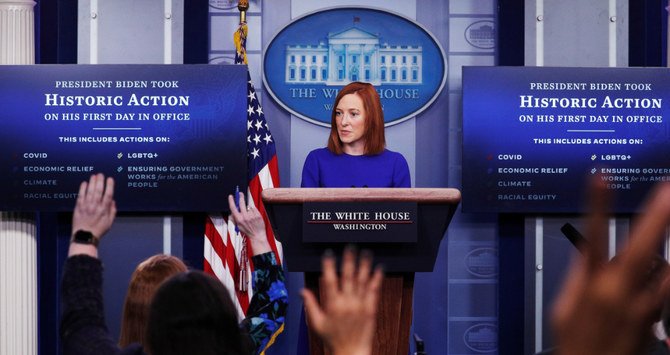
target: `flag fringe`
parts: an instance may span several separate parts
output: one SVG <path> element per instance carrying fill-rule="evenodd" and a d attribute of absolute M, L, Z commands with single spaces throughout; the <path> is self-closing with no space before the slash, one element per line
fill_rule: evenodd
<path fill-rule="evenodd" d="M 266 350 L 271 346 L 273 345 L 278 335 L 282 333 L 284 330 L 285 323 L 283 323 L 278 330 L 274 333 L 273 334 L 264 348 L 260 353 L 260 355 L 265 355 Z"/>

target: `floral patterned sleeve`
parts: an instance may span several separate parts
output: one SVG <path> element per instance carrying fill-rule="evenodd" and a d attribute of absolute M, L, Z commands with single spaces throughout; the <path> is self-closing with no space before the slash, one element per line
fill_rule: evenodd
<path fill-rule="evenodd" d="M 256 348 L 256 355 L 264 352 L 268 346 L 274 342 L 274 337 L 283 329 L 288 303 L 288 295 L 285 283 L 285 277 L 283 269 L 277 262 L 273 252 L 253 256 L 251 260 L 254 267 L 252 278 L 254 294 L 249 305 L 246 318 L 241 323 L 242 328 L 248 333 Z"/>

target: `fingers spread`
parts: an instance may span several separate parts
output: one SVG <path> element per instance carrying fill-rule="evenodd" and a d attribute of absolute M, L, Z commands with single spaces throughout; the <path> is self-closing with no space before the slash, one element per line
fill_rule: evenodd
<path fill-rule="evenodd" d="M 307 320 L 308 325 L 313 328 L 319 335 L 322 331 L 324 322 L 325 315 L 318 303 L 313 293 L 306 289 L 301 290 L 301 295 L 303 299 Z"/>
<path fill-rule="evenodd" d="M 90 201 L 94 203 L 100 201 L 103 194 L 104 188 L 104 180 L 102 174 L 93 175 L 89 184 L 89 191 Z"/>
<path fill-rule="evenodd" d="M 365 291 L 366 299 L 366 308 L 373 312 L 375 311 L 378 305 L 378 301 L 381 287 L 384 275 L 382 267 L 377 267 L 375 270 L 371 280 L 369 281 L 368 286 Z"/>
<path fill-rule="evenodd" d="M 80 185 L 76 204 L 79 205 L 84 201 L 86 193 L 88 187 L 88 183 L 85 181 L 83 181 Z"/>
<path fill-rule="evenodd" d="M 324 290 L 326 294 L 334 294 L 339 292 L 338 282 L 336 272 L 335 259 L 332 253 L 328 253 L 322 257 L 323 284 Z"/>
<path fill-rule="evenodd" d="M 106 179 L 106 183 L 105 192 L 102 200 L 107 202 L 113 200 L 115 184 L 114 186 L 114 180 L 111 176 Z"/>
<path fill-rule="evenodd" d="M 115 218 L 117 213 L 117 209 L 115 201 L 112 201 L 110 211 L 110 216 L 109 214 L 110 220 L 110 224 L 112 223 Z"/>
<path fill-rule="evenodd" d="M 368 282 L 370 275 L 372 264 L 372 257 L 370 252 L 366 250 L 362 250 L 357 274 L 356 281 L 356 292 L 362 295 L 365 295 L 367 291 Z"/>
<path fill-rule="evenodd" d="M 347 246 L 344 251 L 342 260 L 341 285 L 342 292 L 349 293 L 354 292 L 354 286 L 355 280 L 354 275 L 356 267 L 356 253 L 352 246 Z"/>

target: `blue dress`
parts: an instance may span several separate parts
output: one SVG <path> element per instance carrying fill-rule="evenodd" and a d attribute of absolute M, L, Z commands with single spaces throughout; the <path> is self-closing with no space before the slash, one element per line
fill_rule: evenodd
<path fill-rule="evenodd" d="M 309 152 L 303 167 L 301 187 L 411 187 L 411 181 L 408 164 L 401 154 L 386 149 L 378 155 L 365 155 L 355 156 L 344 153 L 337 155 L 325 148 L 320 148 Z"/>

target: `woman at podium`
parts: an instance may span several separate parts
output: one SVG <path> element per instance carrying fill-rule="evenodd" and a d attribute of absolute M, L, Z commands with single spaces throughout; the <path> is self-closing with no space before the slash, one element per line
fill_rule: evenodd
<path fill-rule="evenodd" d="M 303 167 L 301 187 L 410 187 L 411 183 L 408 164 L 402 154 L 385 149 L 384 121 L 382 108 L 379 96 L 374 87 L 370 83 L 353 82 L 341 89 L 336 98 L 331 116 L 331 130 L 327 147 L 313 150 L 308 154 Z"/>

